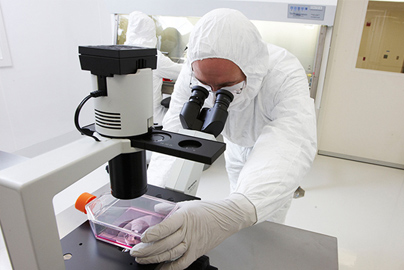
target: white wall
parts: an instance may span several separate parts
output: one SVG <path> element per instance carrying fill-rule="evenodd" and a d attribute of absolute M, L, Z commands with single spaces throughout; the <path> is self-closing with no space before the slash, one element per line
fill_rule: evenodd
<path fill-rule="evenodd" d="M 305 69 L 306 73 L 312 73 L 314 68 L 314 64 L 319 33 L 321 25 L 298 24 L 294 23 L 277 22 L 259 21 L 252 21 L 258 29 L 265 41 L 272 44 L 285 48 L 297 57 Z"/>
<path fill-rule="evenodd" d="M 331 48 L 319 118 L 319 150 L 341 156 L 367 161 L 376 161 L 382 164 L 386 163 L 404 166 L 404 74 L 362 69 L 355 68 L 368 0 L 339 0 L 338 4 L 336 20 L 332 39 Z"/>
<path fill-rule="evenodd" d="M 78 45 L 89 45 L 112 44 L 112 36 L 111 17 L 106 8 L 103 0 L 20 0 L 16 1 L 0 0 L 4 23 L 12 60 L 12 67 L 0 67 L 0 151 L 13 152 L 67 133 L 72 133 L 74 129 L 73 117 L 75 109 L 82 99 L 91 91 L 90 72 L 82 71 L 79 64 L 78 51 Z M 85 110 L 80 122 L 87 124 L 93 121 L 91 112 Z"/>

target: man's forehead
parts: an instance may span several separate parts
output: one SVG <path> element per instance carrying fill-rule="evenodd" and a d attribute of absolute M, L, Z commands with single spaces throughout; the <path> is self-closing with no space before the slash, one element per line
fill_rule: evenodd
<path fill-rule="evenodd" d="M 242 70 L 233 62 L 227 59 L 219 58 L 205 58 L 207 59 L 198 60 L 194 61 L 191 66 L 193 71 L 197 70 L 207 72 L 205 71 L 217 72 L 221 72 L 225 71 L 232 73 L 237 72 Z"/>

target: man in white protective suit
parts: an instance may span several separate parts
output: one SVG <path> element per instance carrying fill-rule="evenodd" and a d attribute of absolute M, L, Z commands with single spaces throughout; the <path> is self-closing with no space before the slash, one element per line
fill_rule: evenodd
<path fill-rule="evenodd" d="M 228 118 L 222 134 L 226 143 L 225 160 L 232 193 L 225 199 L 214 201 L 192 201 L 179 203 L 180 208 L 170 217 L 161 223 L 148 229 L 142 236 L 142 242 L 131 249 L 131 255 L 136 257 L 137 262 L 143 264 L 162 262 L 167 261 L 161 269 L 184 269 L 201 256 L 218 245 L 228 237 L 244 228 L 263 221 L 283 222 L 295 191 L 298 187 L 301 180 L 309 170 L 316 154 L 316 120 L 313 100 L 309 96 L 308 82 L 304 69 L 296 58 L 286 50 L 264 42 L 255 26 L 239 11 L 228 9 L 218 9 L 210 12 L 201 18 L 191 33 L 187 59 L 176 83 L 169 110 L 163 121 L 164 128 L 175 132 L 181 129 L 179 115 L 184 103 L 188 101 L 191 93 L 189 82 L 196 81 L 211 88 L 211 92 L 204 105 L 208 107 L 213 106 L 215 91 L 222 88 L 238 92 L 234 94 L 234 100 L 230 105 Z M 150 183 L 164 186 L 165 178 L 174 159 L 167 156 L 154 154 L 148 170 Z"/>
<path fill-rule="evenodd" d="M 165 56 L 157 49 L 157 68 L 153 72 L 153 122 L 161 126 L 163 118 L 167 111 L 167 110 L 161 103 L 163 95 L 161 91 L 163 82 L 163 78 L 172 80 L 176 80 L 182 68 L 182 64 L 175 63 Z M 126 38 L 124 45 L 141 46 L 141 47 L 156 48 L 157 43 L 156 28 L 154 21 L 147 15 L 139 11 L 135 11 L 129 14 Z"/>

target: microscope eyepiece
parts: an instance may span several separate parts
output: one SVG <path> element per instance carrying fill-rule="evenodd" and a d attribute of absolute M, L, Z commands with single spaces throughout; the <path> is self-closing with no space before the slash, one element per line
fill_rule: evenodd
<path fill-rule="evenodd" d="M 203 123 L 198 117 L 205 100 L 209 95 L 209 91 L 201 86 L 193 86 L 191 91 L 191 95 L 188 102 L 185 103 L 180 113 L 180 120 L 183 128 L 187 129 L 198 130 L 202 127 Z"/>
<path fill-rule="evenodd" d="M 205 87 L 199 86 L 193 86 L 191 91 L 191 95 L 189 99 L 190 102 L 196 102 L 201 108 L 203 105 L 205 100 L 209 95 L 209 91 L 204 88 Z"/>
<path fill-rule="evenodd" d="M 227 90 L 221 89 L 216 92 L 216 97 L 215 104 L 221 104 L 225 106 L 227 111 L 230 104 L 233 100 L 234 99 L 234 95 L 229 91 Z"/>

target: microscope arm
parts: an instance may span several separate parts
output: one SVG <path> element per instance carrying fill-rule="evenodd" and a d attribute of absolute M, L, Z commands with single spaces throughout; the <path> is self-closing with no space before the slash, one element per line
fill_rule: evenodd
<path fill-rule="evenodd" d="M 84 138 L 77 141 L 4 170 L 0 171 L 0 201 L 1 225 L 13 269 L 18 270 L 30 269 L 34 270 L 45 269 L 59 270 L 65 268 L 63 257 L 52 200 L 55 195 L 119 154 L 134 151 L 130 146 L 130 141 L 126 139 L 112 139 L 96 142 L 90 138 Z"/>

